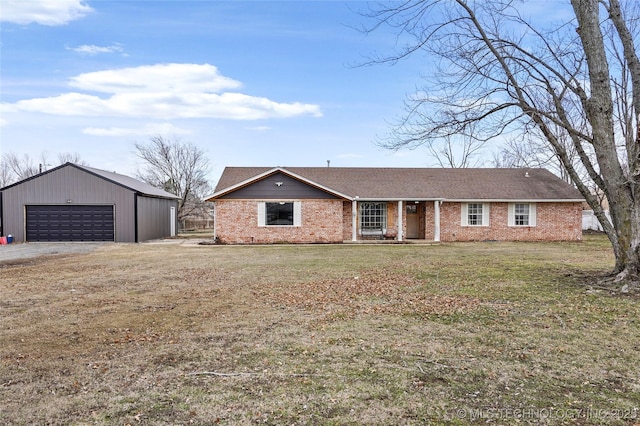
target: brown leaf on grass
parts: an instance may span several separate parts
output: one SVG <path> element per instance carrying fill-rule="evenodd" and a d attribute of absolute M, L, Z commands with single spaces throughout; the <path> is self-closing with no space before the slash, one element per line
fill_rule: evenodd
<path fill-rule="evenodd" d="M 157 333 L 126 333 L 124 336 L 114 339 L 109 343 L 116 344 L 120 344 L 139 343 L 148 342 L 150 343 L 168 339 L 168 336 L 163 336 Z"/>
<path fill-rule="evenodd" d="M 480 300 L 462 295 L 452 295 L 430 294 L 423 290 L 423 282 L 409 275 L 380 270 L 368 272 L 351 278 L 321 280 L 291 284 L 270 284 L 255 291 L 256 295 L 264 298 L 272 304 L 320 312 L 331 315 L 352 316 L 359 314 L 426 315 L 445 315 L 472 310 L 480 307 Z"/>

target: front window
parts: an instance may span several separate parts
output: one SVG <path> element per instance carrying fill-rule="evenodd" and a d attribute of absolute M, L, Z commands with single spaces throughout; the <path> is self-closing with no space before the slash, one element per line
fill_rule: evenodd
<path fill-rule="evenodd" d="M 528 226 L 530 221 L 529 222 L 530 217 L 529 204 L 514 204 L 514 222 L 516 226 Z"/>
<path fill-rule="evenodd" d="M 387 207 L 386 203 L 380 202 L 362 202 L 360 205 L 360 219 L 361 229 L 366 230 L 370 230 L 374 229 L 379 230 L 384 230 L 387 226 Z"/>
<path fill-rule="evenodd" d="M 283 225 L 294 226 L 294 206 L 293 202 L 266 202 L 265 207 L 266 219 L 265 224 L 269 226 Z"/>
<path fill-rule="evenodd" d="M 257 203 L 258 211 L 258 226 L 295 226 L 297 227 L 302 225 L 302 210 L 300 201 L 270 201 L 268 202 L 262 201 Z"/>
<path fill-rule="evenodd" d="M 483 204 L 479 203 L 470 203 L 467 207 L 467 221 L 468 225 L 473 226 L 479 226 L 483 225 Z"/>

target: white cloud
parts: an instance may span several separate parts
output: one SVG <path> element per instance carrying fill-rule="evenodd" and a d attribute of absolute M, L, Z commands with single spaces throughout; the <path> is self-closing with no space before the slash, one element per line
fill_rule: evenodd
<path fill-rule="evenodd" d="M 116 45 L 107 46 L 83 45 L 73 48 L 66 48 L 80 54 L 93 56 L 99 54 L 110 53 L 123 52 L 123 48 L 119 45 L 115 44 Z"/>
<path fill-rule="evenodd" d="M 242 83 L 220 74 L 215 66 L 207 64 L 160 64 L 80 74 L 70 80 L 70 86 L 83 91 L 105 93 L 111 96 L 102 97 L 87 93 L 71 92 L 52 97 L 21 100 L 13 104 L 3 104 L 3 110 L 33 112 L 67 116 L 142 117 L 152 119 L 205 118 L 248 120 L 291 117 L 301 115 L 322 116 L 319 105 L 296 103 L 281 103 L 262 97 L 257 97 L 225 90 L 239 88 Z"/>
<path fill-rule="evenodd" d="M 260 132 L 265 132 L 271 130 L 271 127 L 267 126 L 255 126 L 253 127 L 249 127 L 248 130 L 250 130 Z"/>
<path fill-rule="evenodd" d="M 94 72 L 81 74 L 71 79 L 70 86 L 80 89 L 115 94 L 120 93 L 179 92 L 202 93 L 210 92 L 215 93 L 227 89 L 235 89 L 241 86 L 240 82 L 221 75 L 215 66 L 207 64 L 174 64 L 160 64 Z"/>
<path fill-rule="evenodd" d="M 149 123 L 141 128 L 123 128 L 119 127 L 103 128 L 88 127 L 82 131 L 85 134 L 97 136 L 116 136 L 120 137 L 125 136 L 150 136 L 163 134 L 180 135 L 186 135 L 191 133 L 191 131 L 177 127 L 170 123 Z"/>
<path fill-rule="evenodd" d="M 21 24 L 28 24 L 35 23 L 50 26 L 64 25 L 73 20 L 82 18 L 94 9 L 85 4 L 83 0 L 2 0 L 2 12 L 0 15 L 0 21 Z"/>

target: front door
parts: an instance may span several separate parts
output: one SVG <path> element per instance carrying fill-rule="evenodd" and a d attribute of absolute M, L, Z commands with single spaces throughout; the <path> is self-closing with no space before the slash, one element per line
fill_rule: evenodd
<path fill-rule="evenodd" d="M 419 219 L 418 208 L 419 204 L 415 203 L 406 203 L 406 239 L 419 239 Z"/>

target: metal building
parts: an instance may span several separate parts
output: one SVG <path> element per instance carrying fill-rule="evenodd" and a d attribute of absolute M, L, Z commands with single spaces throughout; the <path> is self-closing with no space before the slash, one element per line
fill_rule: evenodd
<path fill-rule="evenodd" d="M 60 166 L 0 189 L 0 236 L 13 235 L 13 242 L 92 241 L 139 242 L 176 235 L 178 197 L 128 176 L 66 162 Z"/>

